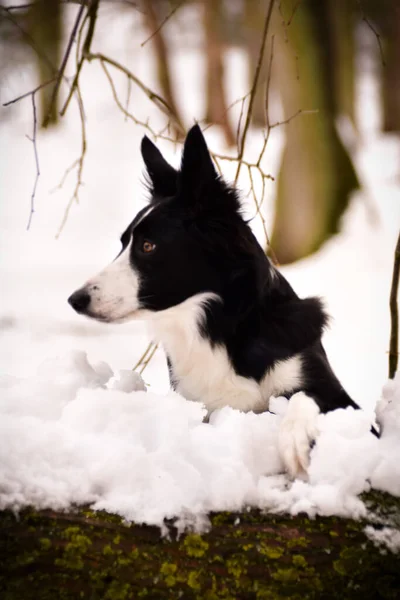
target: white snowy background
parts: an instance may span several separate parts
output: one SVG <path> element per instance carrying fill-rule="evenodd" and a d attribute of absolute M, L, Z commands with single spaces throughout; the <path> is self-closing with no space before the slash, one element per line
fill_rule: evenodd
<path fill-rule="evenodd" d="M 398 138 L 380 132 L 381 119 L 376 71 L 380 64 L 360 56 L 360 73 L 357 84 L 358 139 L 353 138 L 348 123 L 339 124 L 352 152 L 364 188 L 355 194 L 339 233 L 314 256 L 281 270 L 301 295 L 323 295 L 333 319 L 324 341 L 331 363 L 346 389 L 365 411 L 339 411 L 319 418 L 321 434 L 312 454 L 308 480 L 291 482 L 284 476 L 276 445 L 277 431 L 287 401 L 273 400 L 274 415 L 242 414 L 227 407 L 213 415 L 210 424 L 202 424 L 203 408 L 170 392 L 163 352 L 158 351 L 144 374 L 147 391 L 132 391 L 143 385 L 130 371 L 149 341 L 144 324 L 135 322 L 117 326 L 92 323 L 75 314 L 66 302 L 69 295 L 93 274 L 110 262 L 119 251 L 119 236 L 145 200 L 139 143 L 144 131 L 125 120 L 114 103 L 108 83 L 98 63 L 85 66 L 82 89 L 87 118 L 87 150 L 79 205 L 74 203 L 61 237 L 54 239 L 75 184 L 75 172 L 71 173 L 62 189 L 52 193 L 67 168 L 80 154 L 80 125 L 75 105 L 54 131 L 40 132 L 37 142 L 41 171 L 30 232 L 26 231 L 35 172 L 33 148 L 26 136 L 32 134 L 32 106 L 29 98 L 0 111 L 0 273 L 1 377 L 0 420 L 0 507 L 19 508 L 31 504 L 37 507 L 67 508 L 74 504 L 90 503 L 139 522 L 161 525 L 165 517 L 178 517 L 181 523 L 203 527 L 208 510 L 243 509 L 249 505 L 279 511 L 362 516 L 367 509 L 357 496 L 372 485 L 400 496 L 400 379 L 387 384 L 379 407 L 385 433 L 379 441 L 369 433 L 371 419 L 387 378 L 389 322 L 388 300 L 395 243 L 400 223 L 400 147 Z M 169 29 L 173 45 L 173 76 L 178 103 L 189 125 L 204 114 L 204 64 L 198 40 L 181 32 L 180 23 L 195 31 L 198 15 L 186 7 Z M 104 8 L 93 47 L 121 61 L 149 85 L 156 87 L 150 43 L 140 48 L 146 36 L 136 12 L 115 12 Z M 228 102 L 233 101 L 249 91 L 244 56 L 238 49 L 227 53 Z M 1 103 L 35 87 L 34 75 L 28 68 L 10 72 L 1 87 Z M 264 161 L 266 170 L 276 177 L 285 131 L 274 128 Z M 140 91 L 133 88 L 130 109 L 139 118 L 150 118 L 155 127 L 160 123 L 158 114 Z M 274 182 L 268 182 L 264 210 L 268 224 L 272 223 Z M 213 127 L 205 133 L 211 149 L 224 150 L 219 132 Z M 172 164 L 179 165 L 179 150 L 164 142 L 158 144 Z M 261 133 L 253 130 L 249 137 L 249 156 L 259 148 Z M 281 117 L 277 99 L 272 104 L 271 122 Z M 254 230 L 264 244 L 261 225 L 254 220 Z M 123 96 L 127 91 L 123 79 L 115 77 Z M 226 163 L 225 178 L 232 178 L 232 165 Z M 246 200 L 248 216 L 255 214 L 251 202 Z M 240 183 L 245 192 L 249 185 L 244 177 Z M 72 23 L 74 8 L 67 9 Z"/>

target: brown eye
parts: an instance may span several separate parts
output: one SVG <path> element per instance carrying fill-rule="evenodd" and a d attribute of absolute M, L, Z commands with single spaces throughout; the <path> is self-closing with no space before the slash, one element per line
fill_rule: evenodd
<path fill-rule="evenodd" d="M 144 241 L 142 249 L 143 249 L 143 252 L 148 253 L 152 252 L 156 247 L 157 246 L 153 243 L 148 241 Z"/>

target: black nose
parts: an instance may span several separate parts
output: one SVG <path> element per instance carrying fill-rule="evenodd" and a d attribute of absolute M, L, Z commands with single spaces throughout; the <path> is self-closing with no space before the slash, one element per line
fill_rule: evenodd
<path fill-rule="evenodd" d="M 84 313 L 90 303 L 91 298 L 89 294 L 84 290 L 78 290 L 71 295 L 68 299 L 69 304 L 71 305 L 76 312 L 80 313 Z"/>

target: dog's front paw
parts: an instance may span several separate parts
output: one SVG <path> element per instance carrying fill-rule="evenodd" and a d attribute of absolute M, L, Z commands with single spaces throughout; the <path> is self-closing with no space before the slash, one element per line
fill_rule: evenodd
<path fill-rule="evenodd" d="M 280 426 L 278 441 L 280 455 L 289 474 L 293 477 L 306 474 L 309 463 L 309 454 L 312 443 L 318 434 L 317 423 L 317 419 L 320 412 L 318 407 L 314 400 L 301 391 L 293 395 L 289 402 L 289 406 Z"/>

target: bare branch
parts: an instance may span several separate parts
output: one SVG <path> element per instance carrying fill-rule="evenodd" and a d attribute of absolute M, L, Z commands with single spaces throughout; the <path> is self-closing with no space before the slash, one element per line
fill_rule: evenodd
<path fill-rule="evenodd" d="M 140 370 L 139 371 L 140 374 L 143 374 L 144 371 L 152 359 L 154 355 L 158 348 L 158 344 L 154 344 L 154 345 L 151 351 L 145 361 L 144 361 L 142 366 Z"/>
<path fill-rule="evenodd" d="M 400 231 L 395 250 L 392 280 L 390 298 L 390 305 L 391 327 L 389 353 L 389 378 L 393 379 L 397 370 L 398 360 L 398 346 L 399 324 L 398 306 L 397 301 L 399 283 L 400 269 Z"/>
<path fill-rule="evenodd" d="M 127 93 L 125 110 L 127 114 L 129 111 L 129 107 L 131 95 L 132 83 L 130 79 L 127 79 Z M 126 114 L 125 116 L 125 120 L 129 119 L 128 118 Z"/>
<path fill-rule="evenodd" d="M 91 54 L 93 53 L 88 53 L 87 58 L 88 61 L 97 60 L 109 64 L 122 72 L 138 86 L 145 94 L 149 99 L 152 102 L 165 114 L 172 119 L 175 125 L 184 133 L 184 128 L 177 116 L 168 104 L 160 95 L 156 93 L 147 86 L 130 71 L 125 67 L 116 61 L 100 53 Z"/>
<path fill-rule="evenodd" d="M 235 177 L 234 182 L 237 183 L 241 168 L 247 134 L 251 119 L 254 100 L 257 89 L 259 77 L 263 60 L 266 41 L 268 31 L 271 18 L 274 0 L 270 0 L 269 6 L 265 20 L 260 49 L 258 61 L 251 90 L 248 109 L 238 155 L 238 165 Z"/>
<path fill-rule="evenodd" d="M 33 112 L 33 134 L 31 140 L 33 145 L 36 168 L 36 175 L 32 192 L 31 197 L 31 203 L 30 212 L 27 225 L 27 230 L 29 230 L 35 209 L 35 200 L 36 190 L 40 174 L 39 161 L 37 147 L 37 140 L 36 136 L 37 132 L 37 116 L 35 98 L 36 89 L 35 91 L 31 93 L 32 104 Z"/>
<path fill-rule="evenodd" d="M 154 343 L 155 342 L 150 342 L 140 358 L 132 369 L 134 372 L 138 369 L 140 374 L 142 374 L 150 362 L 158 348 L 158 344 Z M 140 365 L 142 369 L 139 369 Z"/>
<path fill-rule="evenodd" d="M 68 219 L 70 210 L 74 202 L 79 203 L 79 193 L 80 189 L 83 185 L 82 176 L 87 147 L 86 128 L 83 102 L 79 86 L 79 83 L 76 88 L 76 92 L 78 95 L 78 104 L 80 112 L 81 130 L 81 153 L 78 159 L 77 158 L 66 171 L 59 185 L 53 191 L 61 188 L 70 172 L 77 167 L 77 178 L 73 193 L 66 207 L 62 221 L 55 237 L 58 239 L 62 232 Z"/>
<path fill-rule="evenodd" d="M 54 77 L 49 80 L 41 84 L 35 88 L 35 89 L 25 93 L 3 104 L 4 107 L 8 106 L 21 100 L 36 93 L 38 91 L 44 87 L 54 82 L 54 81 L 56 77 Z"/>
<path fill-rule="evenodd" d="M 301 2 L 301 0 L 298 0 L 294 6 L 292 10 L 292 12 L 287 22 L 286 21 L 286 26 L 289 27 L 292 21 L 299 6 Z"/>
<path fill-rule="evenodd" d="M 180 7 L 184 4 L 185 0 L 181 0 L 166 16 L 155 30 L 145 41 L 141 43 L 141 47 L 144 47 L 162 28 L 171 17 L 178 11 Z"/>
<path fill-rule="evenodd" d="M 18 5 L 14 5 L 3 7 L 6 10 L 11 12 L 12 11 L 26 10 L 38 4 L 44 0 L 36 0 L 36 2 L 32 2 L 24 4 Z M 142 12 L 139 7 L 137 3 L 131 0 L 101 0 L 104 2 L 124 4 L 130 6 L 134 8 L 140 12 Z M 92 0 L 57 0 L 61 4 L 72 4 L 84 6 L 88 7 Z"/>
<path fill-rule="evenodd" d="M 29 9 L 37 4 L 37 2 L 32 2 L 30 3 L 23 4 L 19 5 L 3 6 L 2 7 L 3 9 L 8 12 L 23 10 Z"/>
<path fill-rule="evenodd" d="M 44 119 L 43 123 L 43 127 L 47 127 L 49 122 L 53 107 L 56 101 L 60 85 L 64 75 L 65 70 L 72 47 L 79 25 L 85 9 L 85 5 L 81 5 L 73 27 L 61 65 L 58 71 L 56 82 L 53 91 L 49 104 L 47 115 Z"/>
<path fill-rule="evenodd" d="M 381 39 L 381 35 L 379 33 L 368 18 L 366 16 L 364 9 L 362 5 L 361 0 L 357 0 L 360 8 L 362 19 L 364 21 L 374 34 L 376 38 L 378 45 L 381 58 L 382 66 L 386 66 Z"/>
<path fill-rule="evenodd" d="M 101 61 L 101 65 L 104 72 L 109 82 L 113 97 L 118 107 L 124 115 L 126 120 L 132 120 L 135 124 L 144 128 L 156 139 L 162 139 L 168 141 L 175 144 L 177 140 L 171 138 L 164 135 L 164 131 L 169 127 L 169 123 L 159 132 L 154 131 L 148 122 L 145 122 L 138 119 L 123 106 L 118 96 L 115 86 L 114 82 L 104 62 Z M 130 79 L 127 80 L 130 82 Z"/>
<path fill-rule="evenodd" d="M 88 11 L 82 24 L 81 32 L 87 20 L 89 20 L 89 25 L 86 37 L 84 43 L 80 59 L 77 66 L 77 70 L 70 89 L 68 96 L 60 113 L 61 116 L 64 116 L 72 96 L 77 86 L 81 70 L 84 62 L 90 50 L 95 28 L 100 0 L 92 0 Z M 78 52 L 79 50 L 79 43 L 78 45 Z"/>

